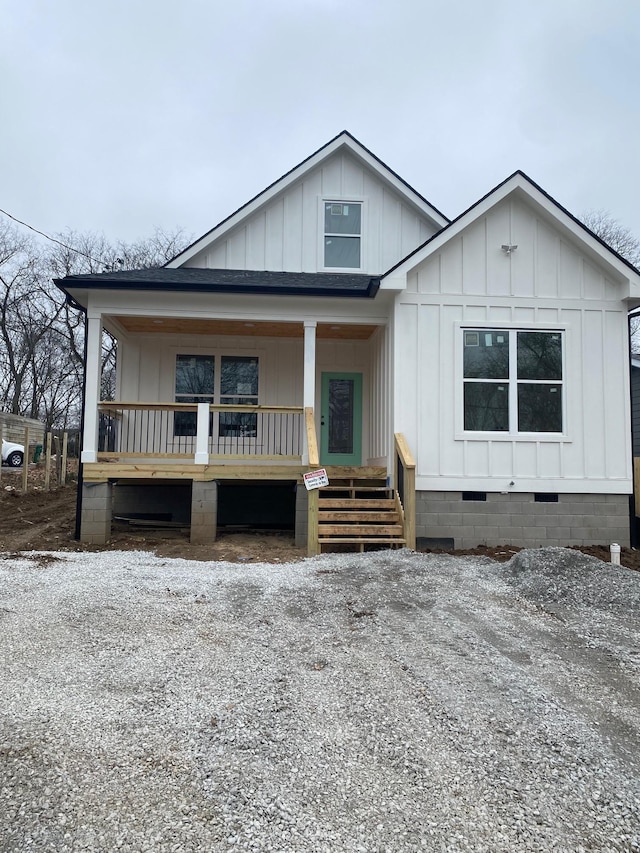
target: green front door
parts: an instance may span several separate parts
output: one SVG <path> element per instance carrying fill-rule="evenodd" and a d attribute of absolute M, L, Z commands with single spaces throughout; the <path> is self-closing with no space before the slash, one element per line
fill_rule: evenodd
<path fill-rule="evenodd" d="M 362 440 L 362 373 L 323 373 L 321 387 L 321 419 L 320 460 L 322 465 L 357 466 L 361 465 Z"/>

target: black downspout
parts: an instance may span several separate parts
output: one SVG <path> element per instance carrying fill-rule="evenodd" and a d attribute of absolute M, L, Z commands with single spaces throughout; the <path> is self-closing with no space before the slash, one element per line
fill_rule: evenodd
<path fill-rule="evenodd" d="M 82 497 L 83 485 L 83 467 L 82 458 L 84 431 L 86 390 L 87 374 L 86 366 L 87 362 L 87 342 L 88 326 L 86 309 L 74 302 L 70 304 L 75 308 L 79 308 L 84 313 L 84 332 L 83 355 L 83 380 L 81 406 L 79 454 L 79 458 L 76 501 L 76 515 L 74 537 L 76 541 L 80 541 L 81 531 Z"/>

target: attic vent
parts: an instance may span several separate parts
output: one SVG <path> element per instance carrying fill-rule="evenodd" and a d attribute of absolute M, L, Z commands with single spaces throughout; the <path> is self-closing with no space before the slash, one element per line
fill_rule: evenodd
<path fill-rule="evenodd" d="M 333 202 L 330 206 L 330 212 L 331 216 L 343 216 L 343 204 L 333 204 Z"/>

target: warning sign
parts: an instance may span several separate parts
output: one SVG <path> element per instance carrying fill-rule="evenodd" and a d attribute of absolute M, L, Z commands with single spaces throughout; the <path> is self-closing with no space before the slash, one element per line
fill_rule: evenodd
<path fill-rule="evenodd" d="M 311 490 L 321 488 L 329 485 L 328 477 L 325 469 L 324 468 L 309 472 L 308 472 L 303 475 L 305 485 L 307 490 Z"/>

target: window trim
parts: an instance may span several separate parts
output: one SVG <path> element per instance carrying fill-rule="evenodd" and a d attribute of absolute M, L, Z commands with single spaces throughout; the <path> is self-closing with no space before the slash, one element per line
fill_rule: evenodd
<path fill-rule="evenodd" d="M 332 195 L 318 196 L 319 250 L 319 260 L 318 269 L 325 272 L 344 273 L 357 273 L 366 271 L 365 244 L 364 235 L 365 231 L 367 204 L 367 199 L 363 197 Z M 360 267 L 334 267 L 325 265 L 325 237 L 332 232 L 325 232 L 324 224 L 325 204 L 350 204 L 359 205 L 361 210 L 360 235 L 337 235 L 352 237 L 359 236 L 360 244 Z"/>
<path fill-rule="evenodd" d="M 222 375 L 221 364 L 223 357 L 255 358 L 258 363 L 258 395 L 245 395 L 247 396 L 256 397 L 256 406 L 261 406 L 263 397 L 263 384 L 261 380 L 265 353 L 263 349 L 247 350 L 243 348 L 238 350 L 220 347 L 211 348 L 193 347 L 186 345 L 182 347 L 174 347 L 172 351 L 172 399 L 176 402 L 180 402 L 176 397 L 176 385 L 177 361 L 179 356 L 199 356 L 210 357 L 214 359 L 214 376 L 213 405 L 224 405 L 220 393 Z M 224 440 L 230 437 L 219 434 L 218 417 L 211 416 L 209 437 Z M 190 436 L 179 436 L 174 434 L 174 440 L 183 439 Z M 195 442 L 195 434 L 192 438 Z"/>
<path fill-rule="evenodd" d="M 569 389 L 567 381 L 567 343 L 570 333 L 569 324 L 538 323 L 470 322 L 456 322 L 455 327 L 455 441 L 482 441 L 541 442 L 568 443 L 572 441 L 570 434 L 568 420 L 568 403 Z M 562 352 L 562 379 L 554 383 L 550 381 L 541 384 L 561 384 L 563 389 L 562 398 L 562 432 L 517 432 L 518 395 L 517 389 L 520 382 L 516 374 L 512 376 L 510 359 L 509 379 L 503 381 L 509 385 L 509 431 L 480 431 L 464 430 L 464 366 L 463 362 L 464 336 L 465 331 L 504 331 L 510 333 L 510 357 L 512 336 L 517 341 L 517 332 L 540 332 L 557 333 L 561 334 Z M 521 380 L 525 383 L 530 382 L 536 385 L 536 380 Z"/>

